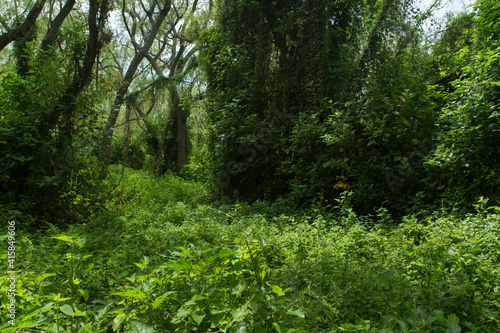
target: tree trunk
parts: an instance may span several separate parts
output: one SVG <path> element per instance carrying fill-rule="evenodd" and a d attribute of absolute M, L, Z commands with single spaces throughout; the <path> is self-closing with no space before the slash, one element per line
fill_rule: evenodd
<path fill-rule="evenodd" d="M 0 52 L 10 43 L 28 35 L 34 25 L 46 2 L 46 0 L 38 0 L 28 14 L 24 22 L 18 27 L 4 33 L 0 37 Z"/>
<path fill-rule="evenodd" d="M 71 121 L 76 107 L 76 102 L 77 98 L 84 89 L 91 81 L 93 67 L 95 63 L 98 52 L 102 46 L 99 38 L 109 9 L 107 0 L 103 0 L 100 6 L 98 0 L 90 0 L 89 17 L 88 15 L 89 34 L 86 51 L 83 62 L 83 66 L 78 69 L 78 73 L 63 94 L 49 116 L 48 120 L 45 124 L 46 127 L 41 131 L 42 135 L 48 138 L 52 129 L 61 124 L 61 130 L 59 134 L 58 149 L 60 149 L 71 141 L 72 133 Z"/>
<path fill-rule="evenodd" d="M 180 174 L 187 163 L 186 153 L 187 143 L 187 119 L 189 111 L 189 107 L 183 107 L 180 103 L 180 98 L 177 87 L 173 85 L 170 90 L 171 90 L 173 109 L 175 113 L 177 124 L 177 156 L 176 160 L 177 166 L 177 170 Z"/>
<path fill-rule="evenodd" d="M 109 163 L 111 152 L 111 144 L 114 131 L 114 127 L 118 118 L 121 106 L 123 104 L 125 96 L 137 70 L 138 67 L 149 51 L 163 22 L 170 11 L 171 5 L 170 1 L 165 3 L 165 7 L 161 10 L 156 18 L 152 27 L 146 38 L 144 45 L 138 50 L 131 62 L 125 75 L 122 85 L 118 90 L 115 97 L 110 114 L 109 116 L 103 132 L 102 149 L 101 159 L 105 166 L 109 165 Z"/>
<path fill-rule="evenodd" d="M 59 30 L 66 18 L 69 14 L 73 8 L 77 0 L 67 0 L 65 4 L 53 21 L 51 22 L 50 27 L 47 32 L 41 44 L 40 51 L 38 58 L 38 66 L 43 65 L 47 57 L 47 53 L 54 44 L 56 40 Z"/>

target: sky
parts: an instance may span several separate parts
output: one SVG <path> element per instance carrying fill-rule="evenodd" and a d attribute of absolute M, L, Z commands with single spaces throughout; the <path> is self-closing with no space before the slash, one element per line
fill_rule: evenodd
<path fill-rule="evenodd" d="M 441 25 L 433 26 L 431 24 L 432 21 L 436 21 L 441 22 L 441 24 L 445 22 L 445 17 L 447 13 L 457 13 L 466 11 L 471 13 L 472 9 L 472 5 L 474 4 L 475 0 L 443 0 L 438 10 L 434 11 L 434 18 L 426 21 L 423 25 L 424 30 L 431 33 Z M 420 2 L 420 9 L 424 10 L 428 9 L 435 0 L 416 0 L 417 3 Z"/>
<path fill-rule="evenodd" d="M 437 11 L 436 16 L 441 17 L 442 17 L 448 12 L 456 12 L 454 13 L 465 11 L 468 6 L 473 4 L 476 1 L 472 0 L 443 0 L 441 6 L 442 8 Z M 427 8 L 435 1 L 433 0 L 421 0 L 422 5 L 422 9 L 426 9 Z M 472 8 L 467 9 L 470 11 L 471 9 Z"/>

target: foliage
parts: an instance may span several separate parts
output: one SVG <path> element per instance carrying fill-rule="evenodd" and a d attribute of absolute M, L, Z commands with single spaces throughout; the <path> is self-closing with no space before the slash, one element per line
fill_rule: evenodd
<path fill-rule="evenodd" d="M 434 194 L 426 182 L 426 172 L 423 166 L 427 156 L 433 152 L 437 136 L 434 128 L 436 104 L 433 100 L 437 93 L 425 85 L 425 77 L 421 77 L 419 72 L 422 54 L 416 53 L 397 56 L 388 55 L 385 61 L 377 62 L 365 84 L 364 92 L 358 94 L 357 100 L 331 105 L 331 113 L 323 127 L 325 133 L 323 137 L 329 147 L 323 151 L 322 175 L 329 175 L 323 182 L 333 193 L 353 189 L 353 204 L 359 213 L 372 214 L 375 207 L 387 207 L 394 216 L 399 218 L 418 209 L 422 209 L 432 201 Z"/>
<path fill-rule="evenodd" d="M 147 165 L 145 169 L 159 175 L 162 175 L 168 172 L 176 172 L 177 140 L 177 131 L 175 114 L 173 112 L 163 117 L 156 117 L 153 119 L 145 119 L 144 121 L 148 123 L 148 130 L 140 135 L 140 139 L 144 144 L 146 152 L 152 159 L 149 165 Z"/>
<path fill-rule="evenodd" d="M 7 322 L 7 311 L 0 311 L 0 333 L 15 332 L 404 332 L 500 332 L 500 218 L 499 135 L 499 25 L 500 5 L 494 0 L 478 0 L 472 13 L 452 17 L 430 47 L 424 46 L 421 25 L 432 12 L 418 10 L 410 0 L 300 0 L 285 1 L 227 0 L 216 2 L 218 12 L 209 31 L 213 2 L 123 2 L 121 30 L 130 37 L 106 47 L 113 37 L 104 27 L 108 11 L 107 1 L 89 0 L 88 9 L 41 13 L 43 19 L 15 40 L 14 49 L 2 51 L 2 60 L 11 59 L 14 65 L 0 69 L 0 220 L 16 221 L 16 238 L 0 233 L 1 246 L 15 249 L 16 327 Z M 12 282 L 7 275 L 0 277 L 0 291 L 8 291 Z M 2 17 L 3 41 L 14 31 Z M 9 272 L 9 255 L 2 251 L 0 267 Z M 10 302 L 7 292 L 0 295 L 3 310 Z M 204 180 L 207 184 L 178 177 L 178 173 Z M 192 149 L 194 163 L 186 167 Z M 126 113 L 120 116 L 121 105 L 126 104 Z M 72 23 L 63 21 L 71 12 Z"/>
<path fill-rule="evenodd" d="M 2 200 L 9 201 L 16 197 L 21 190 L 25 185 L 27 178 L 29 162 L 36 158 L 47 154 L 50 148 L 37 134 L 37 124 L 40 120 L 39 112 L 44 109 L 39 103 L 40 101 L 30 94 L 34 88 L 33 82 L 26 81 L 10 71 L 1 76 L 0 87 L 1 111 L 0 141 L 2 153 L 1 168 Z"/>
<path fill-rule="evenodd" d="M 337 203 L 341 209 L 339 215 L 323 215 L 313 211 L 302 211 L 295 214 L 276 214 L 277 210 L 266 203 L 213 206 L 205 204 L 202 185 L 171 176 L 155 178 L 138 171 L 113 167 L 108 182 L 116 184 L 107 201 L 108 212 L 98 213 L 92 221 L 63 230 L 53 227 L 45 233 L 26 233 L 19 225 L 16 254 L 17 275 L 16 294 L 16 328 L 28 332 L 43 331 L 102 332 L 108 331 L 149 332 L 223 331 L 270 332 L 380 332 L 494 332 L 500 329 L 499 233 L 500 229 L 499 207 L 489 209 L 480 201 L 477 213 L 459 217 L 441 214 L 425 218 L 406 217 L 400 225 L 386 226 L 387 211 L 379 210 L 378 219 L 358 216 L 352 212 L 347 195 Z M 1 311 L 2 332 L 10 332 L 5 311 Z M 3 291 L 9 288 L 8 277 L 2 276 L 0 287 Z M 2 304 L 6 304 L 6 293 L 2 293 Z M 1 263 L 8 262 L 4 251 Z M 191 198 L 183 204 L 177 200 Z"/>
<path fill-rule="evenodd" d="M 21 28 L 26 23 L 33 25 L 27 35 L 22 31 L 13 34 L 14 50 L 3 49 L 3 57 L 16 65 L 2 67 L 0 75 L 0 148 L 2 152 L 0 159 L 0 197 L 2 201 L 2 216 L 19 215 L 26 221 L 33 221 L 32 217 L 39 217 L 38 225 L 29 226 L 35 228 L 45 227 L 45 222 L 69 224 L 73 220 L 85 220 L 93 212 L 99 210 L 93 188 L 98 178 L 98 160 L 93 158 L 89 142 L 95 139 L 99 109 L 95 105 L 103 100 L 103 92 L 85 90 L 90 81 L 97 51 L 107 42 L 100 39 L 100 32 L 85 25 L 99 25 L 107 12 L 106 0 L 100 4 L 91 0 L 87 20 L 85 14 L 74 15 L 71 26 L 63 23 L 75 3 L 68 2 L 52 20 L 52 11 L 49 16 L 50 24 L 39 24 L 44 14 L 40 18 L 28 16 L 23 24 L 21 14 L 13 16 Z M 14 32 L 2 18 L 2 28 L 7 30 L 2 37 Z M 34 9 L 42 9 L 44 2 L 36 2 Z M 19 7 L 17 3 L 12 6 L 16 13 Z M 72 34 L 71 39 L 64 35 L 68 32 Z M 58 50 L 52 47 L 57 40 Z"/>
<path fill-rule="evenodd" d="M 496 1 L 477 1 L 476 6 L 476 12 L 474 18 L 475 28 L 473 41 L 470 46 L 466 45 L 454 54 L 455 60 L 466 59 L 466 63 L 461 70 L 462 74 L 459 79 L 453 82 L 454 90 L 447 98 L 446 105 L 441 111 L 439 120 L 437 124 L 440 130 L 440 144 L 429 163 L 429 167 L 433 175 L 433 182 L 429 185 L 435 188 L 445 188 L 445 195 L 450 203 L 456 204 L 469 205 L 476 201 L 480 196 L 486 196 L 493 200 L 499 198 L 500 178 L 498 171 L 500 164 L 497 147 L 500 142 L 498 107 L 499 103 L 499 80 L 500 76 L 498 27 L 489 23 L 499 18 L 499 5 Z"/>
<path fill-rule="evenodd" d="M 435 110 L 439 105 L 433 101 L 434 92 L 427 87 L 425 72 L 427 53 L 419 46 L 420 24 L 430 13 L 419 13 L 410 2 L 400 1 L 371 2 L 367 1 L 313 1 L 272 4 L 252 1 L 237 2 L 224 1 L 219 10 L 218 23 L 208 37 L 205 63 L 208 81 L 208 121 L 210 126 L 208 140 L 209 168 L 213 175 L 214 185 L 224 193 L 250 201 L 260 198 L 275 198 L 285 195 L 297 204 L 314 202 L 318 196 L 331 203 L 346 189 L 352 189 L 355 194 L 354 204 L 359 212 L 370 213 L 385 202 L 389 202 L 391 213 L 401 216 L 415 209 L 418 201 L 431 201 L 420 194 L 426 188 L 423 160 L 433 149 Z"/>
<path fill-rule="evenodd" d="M 121 164 L 128 167 L 138 170 L 142 169 L 144 165 L 145 158 L 145 154 L 141 147 L 141 143 L 137 138 L 133 138 L 128 142 L 123 142 L 119 140 L 115 140 L 112 142 L 110 163 L 115 164 Z"/>
<path fill-rule="evenodd" d="M 0 112 L 0 148 L 3 153 L 0 159 L 0 169 L 1 199 L 6 204 L 5 209 L 24 212 L 24 215 L 34 215 L 52 223 L 59 223 L 63 220 L 86 219 L 90 213 L 98 210 L 96 187 L 98 180 L 98 161 L 92 157 L 89 149 L 83 146 L 91 139 L 95 128 L 91 121 L 92 113 L 90 112 L 80 118 L 78 122 L 72 122 L 74 143 L 62 149 L 59 145 L 60 131 L 55 130 L 49 138 L 43 135 L 46 128 L 51 126 L 48 120 L 58 96 L 44 96 L 46 87 L 38 85 L 36 76 L 21 77 L 6 67 L 0 79 L 0 97 L 1 101 Z M 83 96 L 82 101 L 92 102 L 93 96 Z"/>

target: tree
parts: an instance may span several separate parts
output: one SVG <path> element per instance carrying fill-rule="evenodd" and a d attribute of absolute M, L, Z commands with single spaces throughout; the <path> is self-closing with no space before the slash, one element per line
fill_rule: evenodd
<path fill-rule="evenodd" d="M 1 145 L 6 154 L 1 157 L 2 187 L 2 196 L 6 203 L 17 205 L 28 215 L 35 214 L 56 222 L 60 218 L 78 215 L 78 211 L 71 208 L 75 196 L 81 192 L 92 172 L 81 173 L 85 152 L 75 150 L 74 139 L 81 140 L 90 133 L 93 126 L 88 120 L 96 113 L 90 108 L 88 86 L 91 81 L 98 53 L 110 39 L 105 26 L 110 7 L 108 1 L 89 0 L 87 10 L 76 15 L 74 11 L 75 1 L 68 0 L 57 13 L 54 3 L 44 11 L 40 8 L 31 10 L 24 22 L 16 28 L 9 29 L 10 24 L 2 18 L 2 24 L 8 31 L 5 35 L 15 44 L 13 50 L 3 48 L 2 55 L 7 59 L 13 57 L 17 66 L 13 68 L 8 66 L 3 69 L 1 77 L 2 119 Z M 69 29 L 74 33 L 69 37 L 64 35 Z M 72 17 L 72 22 L 68 23 L 67 17 Z M 78 182 L 73 179 L 79 173 Z M 13 8 L 12 12 L 18 12 L 18 8 Z M 36 6 L 40 7 L 42 2 L 37 2 Z M 26 32 L 27 24 L 31 29 Z"/>
<path fill-rule="evenodd" d="M 214 184 L 221 192 L 248 200 L 267 198 L 271 199 L 284 195 L 298 203 L 309 203 L 321 197 L 331 203 L 341 192 L 349 189 L 355 193 L 353 202 L 359 210 L 368 213 L 388 201 L 393 203 L 391 208 L 400 214 L 411 208 L 424 184 L 419 179 L 423 171 L 423 155 L 429 154 L 429 148 L 422 149 L 418 146 L 434 139 L 432 102 L 426 84 L 428 77 L 422 76 L 426 55 L 420 47 L 421 25 L 432 11 L 418 11 L 411 1 L 293 1 L 272 3 L 261 1 L 227 1 L 221 3 L 215 27 L 206 43 L 206 62 L 208 85 L 209 152 L 211 156 L 209 167 L 215 180 Z M 404 176 L 395 181 L 390 176 L 398 173 L 405 167 Z M 407 161 L 412 157 L 414 165 Z"/>
<path fill-rule="evenodd" d="M 472 29 L 469 24 L 470 20 L 460 16 L 449 24 L 454 27 L 465 21 L 467 24 L 465 29 L 461 29 L 456 34 L 459 40 L 465 39 L 468 43 L 458 44 L 460 48 L 456 49 L 451 58 L 449 63 L 462 65 L 457 78 L 451 84 L 451 93 L 446 96 L 446 103 L 439 115 L 440 143 L 428 164 L 434 186 L 441 188 L 448 203 L 468 210 L 482 196 L 498 200 L 500 196 L 500 176 L 498 172 L 500 165 L 497 146 L 500 144 L 498 107 L 500 102 L 500 78 L 499 47 L 500 30 L 497 25 L 491 23 L 500 19 L 500 6 L 497 1 L 479 0 L 475 5 Z M 441 44 L 449 43 L 446 33 L 442 38 Z"/>
<path fill-rule="evenodd" d="M 198 51 L 196 40 L 210 20 L 209 12 L 211 7 L 198 8 L 199 2 L 182 1 L 176 4 L 165 19 L 165 26 L 158 31 L 153 45 L 145 55 L 141 71 L 135 79 L 132 91 L 124 96 L 124 100 L 136 114 L 136 118 L 144 133 L 145 141 L 149 151 L 155 156 L 157 166 L 156 171 L 163 174 L 168 168 L 180 172 L 187 163 L 188 138 L 187 123 L 192 103 L 199 99 L 200 94 L 192 92 L 200 74 L 197 70 L 196 56 Z M 124 25 L 130 39 L 134 40 L 134 33 L 140 33 L 138 14 L 131 14 L 130 22 Z M 112 116 L 115 124 L 119 113 L 115 112 Z M 108 121 L 108 127 L 113 123 Z M 173 169 L 169 165 L 176 165 Z M 131 45 L 135 50 L 138 47 Z M 111 140 L 108 135 L 106 139 Z"/>
<path fill-rule="evenodd" d="M 135 51 L 135 55 L 130 62 L 127 70 L 120 85 L 113 103 L 112 108 L 103 132 L 102 151 L 102 159 L 106 165 L 109 164 L 111 149 L 111 142 L 115 125 L 126 94 L 139 66 L 146 56 L 152 46 L 161 27 L 171 8 L 170 0 L 163 4 L 157 1 L 153 1 L 148 11 L 143 7 L 144 12 L 141 18 L 135 7 L 139 5 L 134 3 L 128 7 L 125 3 L 121 10 L 124 17 L 124 22 L 127 22 L 125 16 L 130 15 L 133 20 L 133 26 L 130 28 L 126 23 L 127 31 L 131 39 Z M 140 46 L 135 39 L 137 26 L 140 20 L 146 20 L 148 18 L 151 24 L 149 31 L 144 34 L 144 43 Z M 153 19 L 153 13 L 157 10 L 158 11 Z M 129 12 L 126 8 L 132 8 Z M 140 2 L 141 6 L 144 3 Z"/>
<path fill-rule="evenodd" d="M 25 20 L 20 24 L 14 27 L 10 27 L 6 22 L 5 18 L 1 18 L 2 25 L 7 31 L 0 35 L 0 52 L 9 44 L 14 41 L 21 39 L 29 35 L 35 25 L 36 21 L 42 10 L 47 0 L 38 0 L 27 15 Z"/>

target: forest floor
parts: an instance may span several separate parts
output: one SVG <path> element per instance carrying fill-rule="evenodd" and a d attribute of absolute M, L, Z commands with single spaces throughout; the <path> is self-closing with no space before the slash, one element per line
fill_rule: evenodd
<path fill-rule="evenodd" d="M 437 212 L 430 216 L 410 216 L 395 224 L 385 209 L 378 209 L 376 216 L 360 217 L 351 211 L 347 203 L 341 201 L 335 213 L 318 208 L 299 212 L 281 203 L 257 202 L 251 205 L 211 203 L 204 185 L 172 176 L 155 178 L 141 171 L 125 170 L 123 177 L 117 167 L 109 176 L 109 183 L 119 184 L 103 211 L 87 222 L 72 225 L 66 229 L 54 227 L 39 233 L 25 233 L 19 225 L 16 233 L 15 284 L 15 323 L 9 323 L 8 309 L 9 273 L 1 278 L 2 300 L 0 332 L 305 332 L 500 332 L 500 207 L 485 211 L 478 206 L 478 213 L 459 217 L 445 212 Z M 2 269 L 8 272 L 7 252 L 2 252 Z M 8 239 L 5 234 L 1 241 L 5 247 Z"/>

